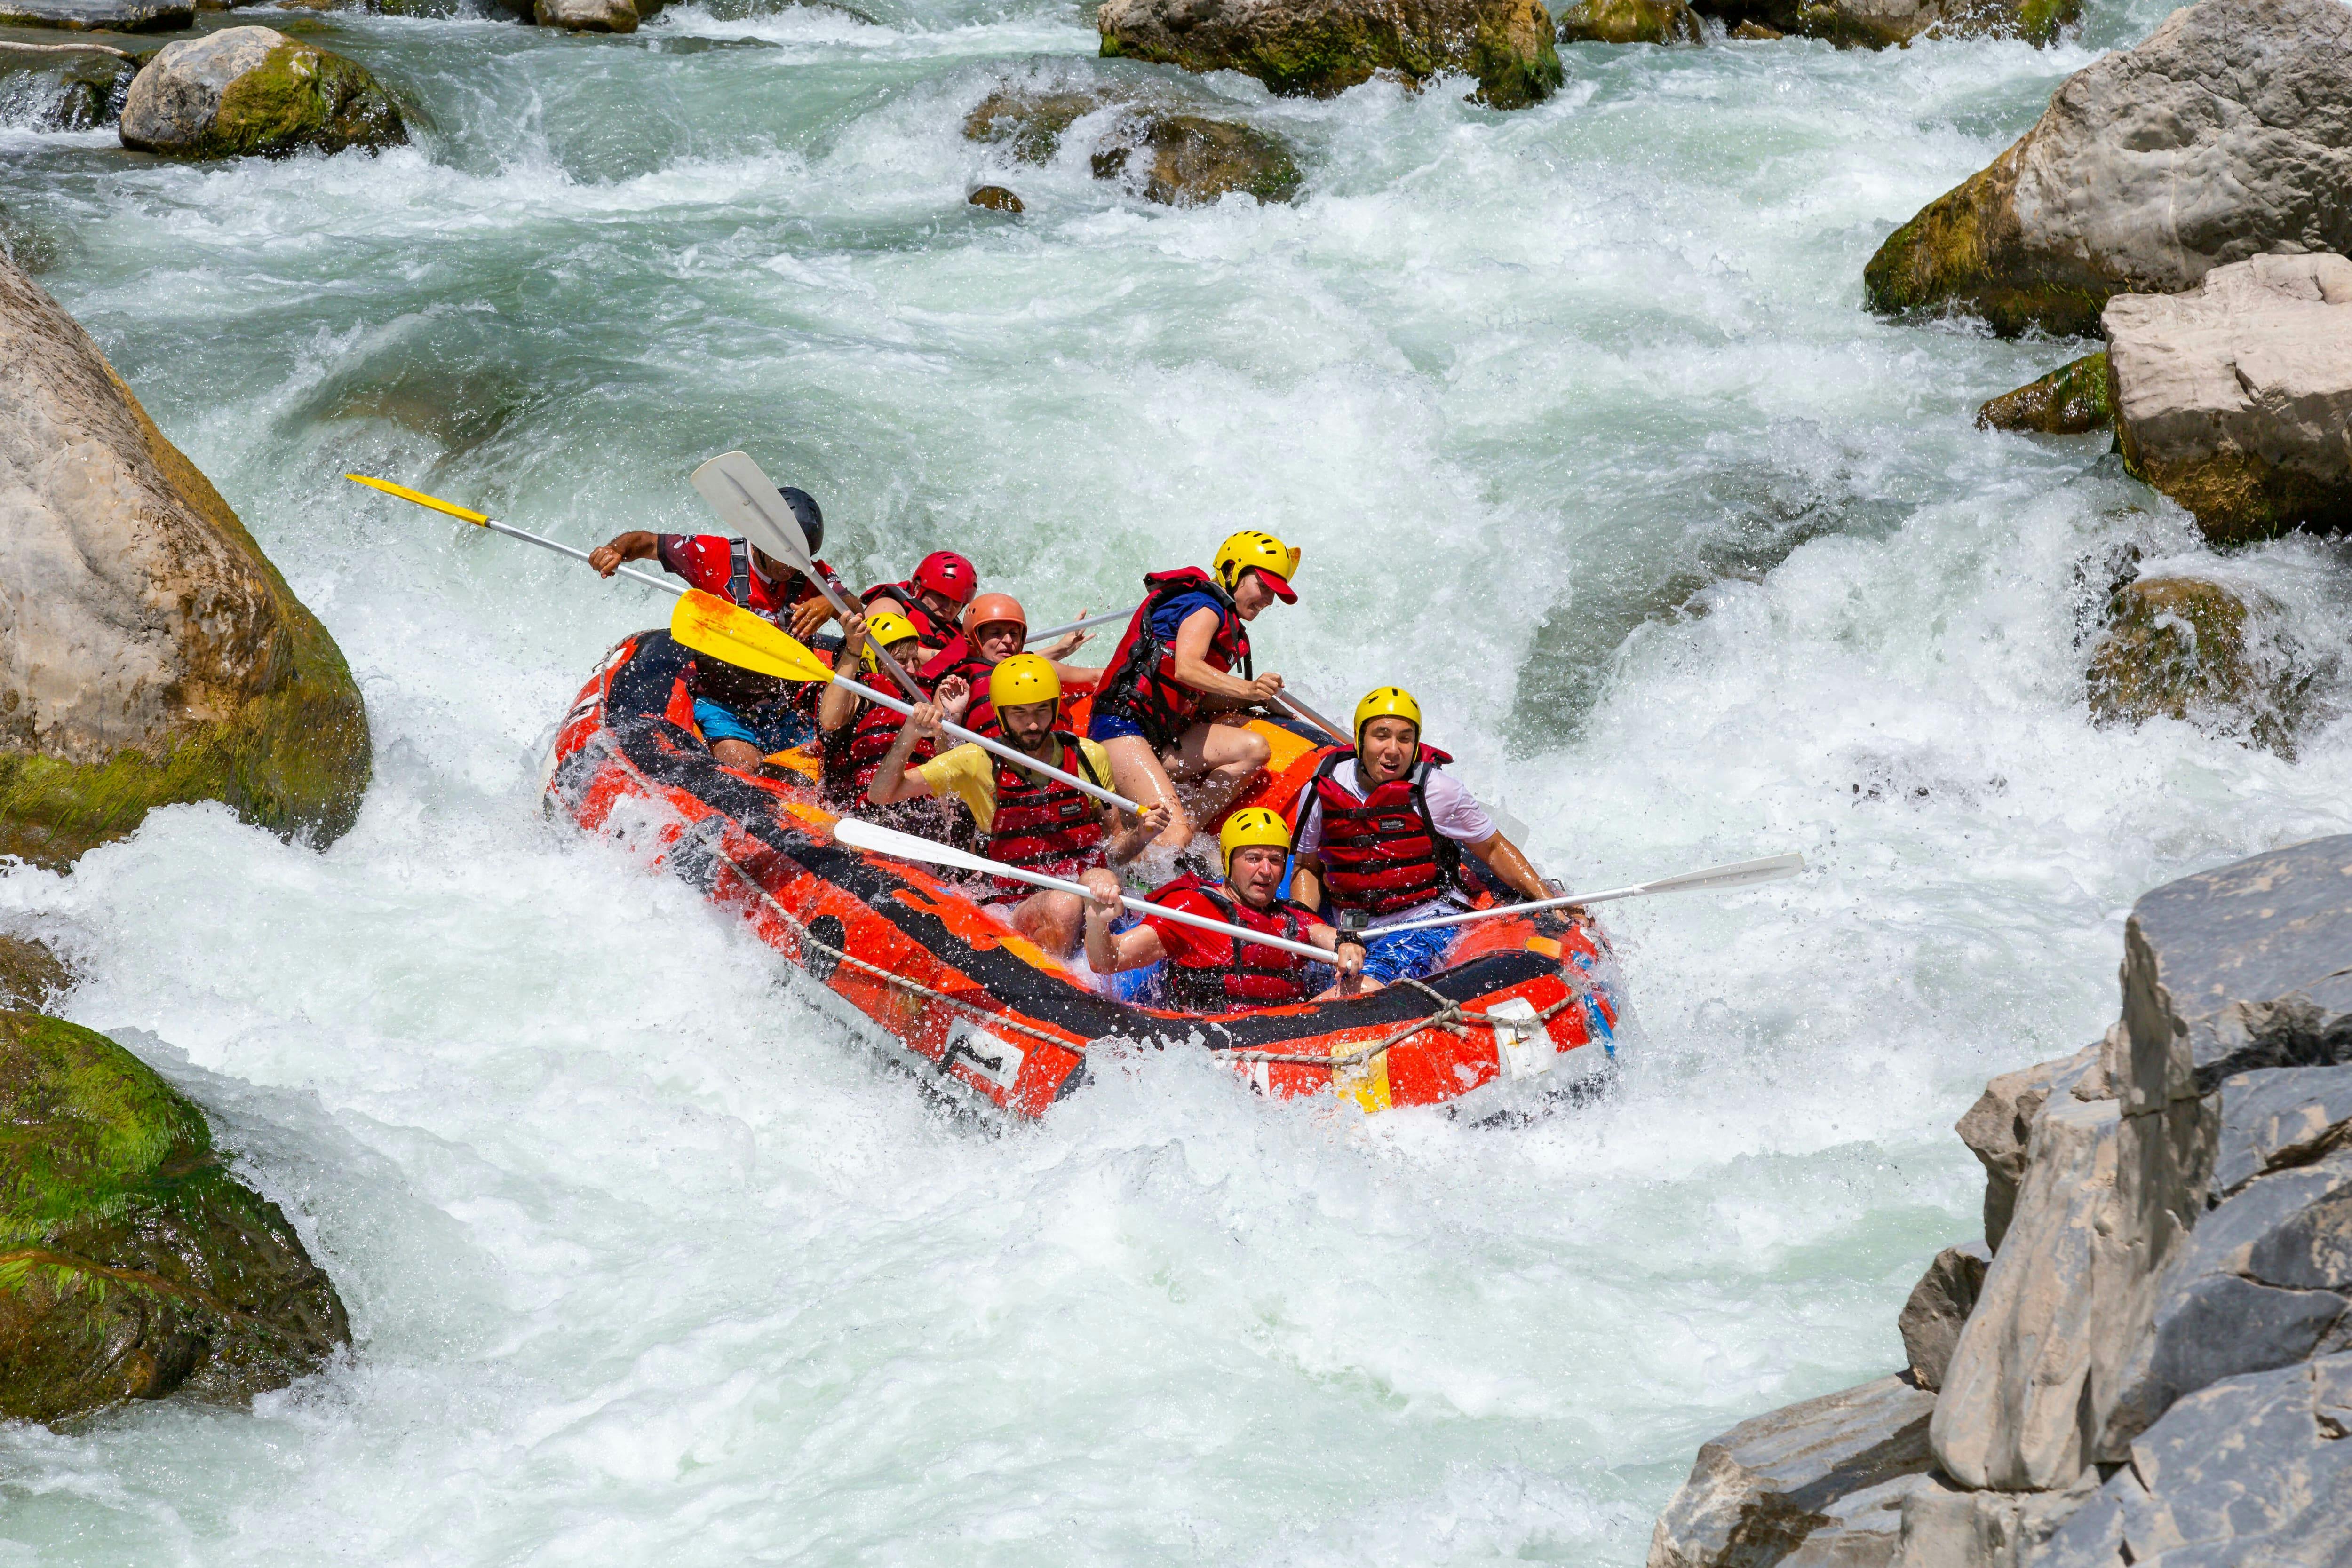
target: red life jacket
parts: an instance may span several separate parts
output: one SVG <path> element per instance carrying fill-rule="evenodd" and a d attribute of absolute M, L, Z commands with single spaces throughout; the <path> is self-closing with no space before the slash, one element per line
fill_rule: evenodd
<path fill-rule="evenodd" d="M 837 729 L 822 732 L 821 782 L 826 798 L 837 802 L 860 801 L 877 775 L 882 759 L 895 741 L 904 722 L 902 716 L 876 703 L 860 699 L 859 709 L 849 723 Z M 908 755 L 909 767 L 930 759 L 935 753 L 932 741 L 919 742 Z"/>
<path fill-rule="evenodd" d="M 1101 808 L 1093 799 L 1062 780 L 1037 775 L 999 758 L 994 777 L 995 810 L 984 854 L 991 860 L 1058 877 L 1074 878 L 1079 872 L 1102 863 L 1100 845 L 1105 834 Z M 1106 789 L 1075 736 L 1058 731 L 1054 735 L 1062 747 L 1063 768 Z M 1008 892 L 1024 895 L 1034 891 L 1029 884 L 1005 881 L 999 883 Z"/>
<path fill-rule="evenodd" d="M 719 536 L 675 534 L 657 537 L 656 559 L 665 570 L 686 579 L 691 586 L 752 611 L 775 622 L 782 623 L 794 605 L 818 595 L 818 590 L 800 572 L 788 570 L 782 579 L 772 583 L 753 571 L 747 540 Z M 838 582 L 830 567 L 821 560 L 812 564 L 829 580 Z"/>
<path fill-rule="evenodd" d="M 1428 810 L 1425 789 L 1429 769 L 1451 762 L 1451 756 L 1423 744 L 1413 768 L 1360 798 L 1339 786 L 1332 776 L 1339 764 L 1356 758 L 1354 748 L 1336 748 L 1323 758 L 1299 801 L 1297 821 L 1303 831 L 1311 795 L 1321 807 L 1323 882 L 1333 905 L 1384 915 L 1428 902 L 1454 887 L 1461 857 L 1459 846 L 1437 830 Z"/>
<path fill-rule="evenodd" d="M 963 727 L 992 738 L 1000 738 L 1002 734 L 989 694 L 991 677 L 995 666 L 980 657 L 966 635 L 961 634 L 915 673 L 919 681 L 933 693 L 949 675 L 961 676 L 971 686 L 971 697 L 961 724 Z"/>
<path fill-rule="evenodd" d="M 914 627 L 927 657 L 943 649 L 961 634 L 952 621 L 943 619 L 932 613 L 923 601 L 917 585 L 909 580 L 870 587 L 861 595 L 861 604 L 870 606 L 877 598 L 888 598 L 899 604 L 902 612 Z"/>
<path fill-rule="evenodd" d="M 1184 927 L 1181 942 L 1169 944 L 1171 956 L 1161 979 L 1171 1007 L 1202 1014 L 1283 1005 L 1307 999 L 1307 960 L 1293 953 L 1213 933 Z M 1300 943 L 1316 917 L 1299 904 L 1280 898 L 1262 913 L 1189 873 L 1150 894 L 1148 902 L 1209 916 Z"/>
<path fill-rule="evenodd" d="M 1151 618 L 1166 603 L 1185 593 L 1206 592 L 1219 604 L 1222 618 L 1205 655 L 1205 663 L 1223 673 L 1240 664 L 1244 679 L 1254 674 L 1248 634 L 1230 595 L 1206 571 L 1190 567 L 1145 576 L 1146 598 L 1137 610 L 1112 656 L 1091 711 L 1127 718 L 1138 726 L 1156 749 L 1165 749 L 1192 726 L 1202 695 L 1175 680 L 1173 641 L 1163 642 L 1152 632 Z"/>

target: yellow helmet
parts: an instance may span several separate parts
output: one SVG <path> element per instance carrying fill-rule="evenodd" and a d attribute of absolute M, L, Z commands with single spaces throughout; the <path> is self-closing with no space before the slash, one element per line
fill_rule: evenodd
<path fill-rule="evenodd" d="M 1273 846 L 1288 850 L 1292 841 L 1290 828 L 1279 813 L 1263 807 L 1250 807 L 1235 811 L 1226 820 L 1220 835 L 1222 857 L 1229 873 L 1233 854 L 1243 847 Z"/>
<path fill-rule="evenodd" d="M 990 703 L 998 709 L 1060 700 L 1061 691 L 1060 680 L 1051 662 L 1037 654 L 1017 653 L 1003 659 L 992 669 L 989 684 Z"/>
<path fill-rule="evenodd" d="M 1417 738 L 1423 728 L 1422 709 L 1412 695 L 1400 687 L 1391 685 L 1376 689 L 1364 696 L 1356 706 L 1352 722 L 1352 732 L 1360 745 L 1364 726 L 1371 719 L 1381 716 L 1395 716 L 1404 718 L 1413 725 Z"/>
<path fill-rule="evenodd" d="M 1229 595 L 1237 591 L 1242 572 L 1256 569 L 1283 602 L 1295 602 L 1297 596 L 1287 580 L 1295 574 L 1302 551 L 1285 546 L 1277 538 L 1261 531 L 1246 530 L 1231 535 L 1221 543 L 1213 559 L 1213 574 Z"/>
<path fill-rule="evenodd" d="M 868 617 L 866 642 L 860 657 L 867 670 L 878 669 L 877 648 L 892 649 L 901 641 L 919 637 L 919 633 L 908 619 L 894 612 L 883 612 Z"/>

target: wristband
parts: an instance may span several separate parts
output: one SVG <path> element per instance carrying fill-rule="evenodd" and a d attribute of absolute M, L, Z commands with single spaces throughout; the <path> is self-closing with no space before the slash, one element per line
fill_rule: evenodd
<path fill-rule="evenodd" d="M 1335 933 L 1335 956 L 1337 946 L 1341 944 L 1350 944 L 1368 950 L 1368 946 L 1363 936 L 1358 932 L 1342 928 Z"/>

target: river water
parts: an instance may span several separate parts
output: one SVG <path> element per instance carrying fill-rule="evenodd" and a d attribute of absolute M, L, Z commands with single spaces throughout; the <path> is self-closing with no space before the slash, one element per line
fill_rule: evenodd
<path fill-rule="evenodd" d="M 233 503 L 352 659 L 375 727 L 376 779 L 356 831 L 320 855 L 199 807 L 167 810 L 68 874 L 0 871 L 0 922 L 51 934 L 83 967 L 63 1011 L 121 1037 L 197 1097 L 338 1279 L 356 1331 L 349 1359 L 244 1414 L 163 1402 L 56 1432 L 0 1428 L 0 1563 L 1634 1563 L 1699 1441 L 1748 1414 L 1895 1368 L 1895 1312 L 1929 1251 L 1978 1232 L 1974 1163 L 1948 1131 L 1989 1073 L 2075 1049 L 2111 1019 L 2124 913 L 2156 881 L 2352 822 L 2352 752 L 2336 698 L 2352 558 L 2304 540 L 2218 559 L 2093 441 L 1979 434 L 1973 406 L 2083 350 L 1865 315 L 1859 272 L 1881 236 L 2013 139 L 2065 73 L 2151 29 L 2164 5 L 2098 6 L 2067 46 L 1936 42 L 1875 55 L 1797 43 L 1566 51 L 1567 89 L 1515 115 L 1375 84 L 1321 103 L 1092 59 L 1094 33 L 1066 0 L 882 0 L 871 15 L 676 8 L 630 39 L 565 39 L 495 20 L 291 16 L 430 110 L 415 148 L 390 155 L 193 168 L 128 158 L 106 133 L 0 132 L 1 229 Z M 1612 1100 L 1513 1131 L 1259 1101 L 1181 1053 L 1116 1065 L 1038 1127 L 994 1138 L 929 1106 L 687 890 L 541 819 L 537 750 L 598 652 L 667 601 L 350 487 L 344 469 L 387 474 L 583 545 L 626 527 L 699 527 L 689 467 L 735 444 L 824 500 L 837 565 L 869 580 L 955 544 L 1044 618 L 1128 601 L 1137 579 L 1248 524 L 1304 546 L 1300 603 L 1258 622 L 1261 660 L 1336 710 L 1374 683 L 1412 685 L 1467 780 L 1524 819 L 1543 868 L 1585 886 L 1797 848 L 1816 868 L 1800 883 L 1612 914 L 1642 1029 Z M 2318 700 L 2294 763 L 2179 722 L 2101 731 L 2087 721 L 2079 636 L 2111 551 L 2125 546 L 2269 593 Z M 1039 169 L 963 141 L 960 122 L 996 86 L 1113 78 L 1279 132 L 1300 151 L 1297 204 L 1168 211 L 1089 178 L 1083 132 Z M 987 179 L 1029 203 L 1018 222 L 962 204 Z"/>

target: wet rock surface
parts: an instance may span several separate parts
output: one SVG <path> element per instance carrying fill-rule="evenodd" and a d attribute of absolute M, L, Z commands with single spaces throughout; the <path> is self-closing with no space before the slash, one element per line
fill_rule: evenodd
<path fill-rule="evenodd" d="M 46 131 L 70 131 L 98 129 L 116 122 L 137 68 L 126 52 L 100 45 L 34 45 L 0 41 L 0 125 Z"/>
<path fill-rule="evenodd" d="M 2265 538 L 2296 526 L 2335 530 L 2352 524 L 2352 454 L 2342 435 L 2352 417 L 2352 261 L 2331 254 L 2257 257 L 2210 270 L 2193 292 L 2172 296 L 2126 295 L 2109 301 L 2102 317 L 2114 371 L 2116 431 L 2128 470 L 2189 508 L 2210 540 L 2225 545 Z"/>
<path fill-rule="evenodd" d="M 533 19 L 538 26 L 558 27 L 573 31 L 625 34 L 636 31 L 641 16 L 635 0 L 534 0 Z"/>
<path fill-rule="evenodd" d="M 1987 401 L 1979 410 L 1975 422 L 1979 428 L 2051 434 L 2079 434 L 2110 430 L 2114 423 L 2107 353 L 2100 350 L 2073 361 L 2023 387 Z"/>
<path fill-rule="evenodd" d="M 194 5 L 183 0 L 0 0 L 0 25 L 56 27 L 68 30 L 147 33 L 179 31 L 193 26 Z"/>
<path fill-rule="evenodd" d="M 1066 133 L 1080 120 L 1106 110 L 1118 110 L 1090 139 L 1089 167 L 1096 178 L 1126 183 L 1145 199 L 1176 207 L 1207 204 L 1237 191 L 1265 202 L 1288 202 L 1303 183 L 1296 161 L 1281 139 L 1246 125 L 1178 111 L 1124 92 L 1087 90 L 1029 92 L 1007 89 L 990 95 L 967 116 L 963 132 L 969 140 L 1001 145 L 1024 162 L 1045 163 L 1055 156 Z"/>
<path fill-rule="evenodd" d="M 1946 1249 L 1933 1260 L 1899 1313 L 1897 1323 L 1913 1382 L 1930 1392 L 1940 1389 L 1961 1329 L 1981 1292 L 1992 1252 L 1982 1241 Z"/>
<path fill-rule="evenodd" d="M 1008 188 L 1001 185 L 991 184 L 978 187 L 970 193 L 966 199 L 969 204 L 985 209 L 1017 214 L 1024 211 L 1024 205 L 1017 194 Z"/>
<path fill-rule="evenodd" d="M 1964 1317 L 1938 1394 L 1910 1388 L 1926 1425 L 1929 1460 L 1900 1475 L 1865 1474 L 1837 1456 L 1853 1449 L 1856 1391 L 1759 1416 L 1712 1443 L 1658 1525 L 1652 1568 L 1807 1563 L 1904 1568 L 2211 1568 L 2340 1563 L 2352 1539 L 2352 835 L 2310 841 L 2184 878 L 2145 894 L 2126 923 L 2122 1019 L 2097 1047 L 1993 1080 L 1959 1128 L 1988 1169 L 1987 1224 L 1996 1244 L 1973 1304 L 1962 1305 L 1979 1253 L 1951 1249 L 1933 1262 L 1903 1315 L 1904 1343 L 1927 1371 L 1955 1313 Z"/>
<path fill-rule="evenodd" d="M 154 805 L 219 799 L 263 827 L 323 842 L 341 834 L 354 820 L 372 765 L 364 707 L 341 653 L 203 476 L 160 434 L 79 326 L 20 270 L 0 262 L 0 850 L 47 865 L 66 864 L 92 844 L 129 833 Z"/>
<path fill-rule="evenodd" d="M 1698 16 L 1682 0 L 1581 0 L 1559 14 L 1557 38 L 1561 43 L 1591 42 L 1609 44 L 1701 45 L 1705 37 Z"/>
<path fill-rule="evenodd" d="M 131 85 L 121 118 L 123 145 L 136 150 L 205 159 L 247 155 L 282 156 L 308 149 L 331 153 L 355 148 L 375 152 L 407 142 L 406 126 L 394 104 L 364 67 L 273 29 L 244 26 L 168 45 L 142 68 Z"/>
<path fill-rule="evenodd" d="M 1739 26 L 1761 26 L 1770 36 L 1795 35 L 1820 38 L 1844 47 L 1881 48 L 1900 46 L 1920 37 L 2014 37 L 2046 45 L 2079 17 L 2082 0 L 1699 0 L 1698 10 Z"/>
<path fill-rule="evenodd" d="M 56 1423 L 128 1398 L 152 1398 L 176 1392 L 237 1402 L 314 1371 L 351 1337 L 343 1307 L 331 1283 L 311 1260 L 279 1209 L 229 1176 L 199 1111 L 124 1049 L 97 1033 L 32 1012 L 0 1012 L 0 1417 Z"/>
<path fill-rule="evenodd" d="M 2196 286 L 2211 268 L 2268 252 L 2343 252 L 2352 242 L 2352 210 L 2338 196 L 2352 176 L 2352 11 L 2332 0 L 2201 0 L 2175 13 L 2139 47 L 2107 56 L 2062 83 L 2042 117 L 1990 166 L 1925 209 L 1887 239 L 1864 269 L 1866 298 L 1878 311 L 1948 311 L 1982 317 L 2004 335 L 2036 327 L 2061 336 L 2095 332 L 2103 306 L 2116 293 L 2173 293 Z"/>
<path fill-rule="evenodd" d="M 1498 110 L 1526 107 L 1549 96 L 1562 81 L 1551 16 L 1538 0 L 1405 0 L 1401 4 L 1374 4 L 1368 0 L 1106 0 L 1097 14 L 1102 55 L 1171 64 L 1192 71 L 1237 70 L 1257 78 L 1276 93 L 1328 96 L 1387 72 L 1416 83 L 1447 72 L 1464 72 L 1478 79 L 1477 99 Z"/>
<path fill-rule="evenodd" d="M 2251 599 L 2220 584 L 2195 579 L 2142 577 L 2117 590 L 2108 602 L 2104 632 L 2095 646 L 2086 673 L 2086 695 L 2092 716 L 2100 724 L 2138 724 L 2158 716 L 2193 723 L 2216 733 L 2234 734 L 2290 757 L 2308 682 L 2290 643 L 2257 637 L 2256 616 L 2273 624 L 2280 619 L 2276 607 L 2257 594 Z"/>

